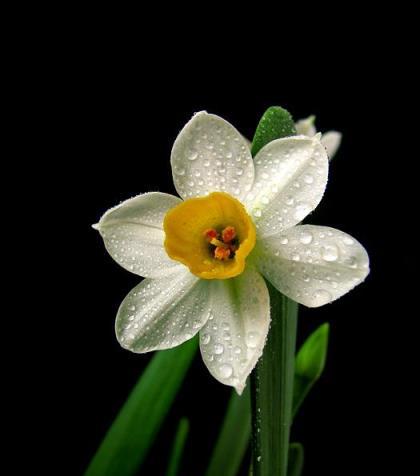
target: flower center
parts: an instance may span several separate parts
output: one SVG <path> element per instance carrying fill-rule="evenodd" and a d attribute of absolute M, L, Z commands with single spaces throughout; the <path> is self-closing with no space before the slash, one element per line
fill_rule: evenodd
<path fill-rule="evenodd" d="M 192 273 L 203 279 L 226 279 L 239 275 L 244 270 L 246 258 L 252 250 L 255 244 L 255 228 L 253 223 L 242 204 L 236 199 L 224 192 L 215 192 L 205 197 L 188 199 L 167 212 L 164 220 L 165 242 L 165 249 L 170 257 L 188 266 Z"/>

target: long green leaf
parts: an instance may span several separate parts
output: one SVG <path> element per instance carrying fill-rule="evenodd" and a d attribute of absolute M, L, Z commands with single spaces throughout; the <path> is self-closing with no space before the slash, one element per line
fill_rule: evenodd
<path fill-rule="evenodd" d="M 167 471 L 166 476 L 178 476 L 180 464 L 184 450 L 186 440 L 188 435 L 189 429 L 189 422 L 187 418 L 182 418 L 179 423 L 176 434 L 174 440 L 170 458 Z"/>
<path fill-rule="evenodd" d="M 259 361 L 251 377 L 252 389 L 251 397 L 252 403 L 252 433 L 253 455 L 253 476 L 286 476 L 287 472 L 290 430 L 292 415 L 294 366 L 298 305 L 294 302 L 276 291 L 268 282 L 270 299 L 272 323 L 262 357 Z M 281 107 L 273 106 L 266 110 L 259 123 L 254 136 L 251 148 L 254 157 L 265 145 L 274 140 L 297 134 L 291 114 Z"/>
<path fill-rule="evenodd" d="M 297 134 L 292 117 L 288 111 L 278 106 L 272 106 L 265 111 L 258 125 L 252 142 L 251 152 L 254 157 L 258 153 L 260 149 L 273 140 Z"/>
<path fill-rule="evenodd" d="M 296 357 L 295 366 L 294 391 L 293 398 L 293 414 L 295 416 L 305 398 L 316 381 L 318 380 L 324 369 L 327 355 L 329 332 L 329 324 L 325 323 L 319 327 L 309 336 L 300 349 Z"/>
<path fill-rule="evenodd" d="M 300 476 L 302 472 L 303 468 L 304 460 L 304 449 L 301 443 L 291 443 L 289 449 L 289 460 L 287 476 Z"/>
<path fill-rule="evenodd" d="M 249 443 L 251 429 L 250 392 L 248 384 L 241 397 L 233 390 L 227 409 L 222 427 L 215 445 L 207 471 L 205 476 L 235 476 L 239 470 L 240 466 Z"/>
<path fill-rule="evenodd" d="M 297 303 L 281 294 L 267 282 L 270 295 L 271 315 L 272 319 L 270 330 L 262 358 L 259 361 L 252 375 L 252 413 L 253 476 L 287 476 L 290 428 L 292 421 L 293 382 L 298 307 Z"/>
<path fill-rule="evenodd" d="M 170 408 L 196 352 L 199 341 L 195 338 L 174 349 L 157 352 L 137 383 L 109 430 L 96 453 L 84 476 L 132 476 L 137 472 L 157 434 L 162 423 Z"/>

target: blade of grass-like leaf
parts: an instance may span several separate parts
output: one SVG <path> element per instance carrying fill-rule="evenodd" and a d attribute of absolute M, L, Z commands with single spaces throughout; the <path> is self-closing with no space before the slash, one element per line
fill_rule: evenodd
<path fill-rule="evenodd" d="M 298 304 L 276 291 L 268 282 L 267 284 L 270 294 L 270 300 L 272 323 L 262 357 L 257 364 L 251 376 L 253 466 L 254 476 L 287 476 L 290 427 L 292 422 L 292 412 L 295 350 L 297 324 Z M 266 110 L 259 123 L 252 142 L 251 152 L 254 157 L 265 145 L 274 140 L 297 134 L 291 114 L 281 107 L 274 106 Z"/>
<path fill-rule="evenodd" d="M 250 395 L 249 384 L 240 397 L 233 389 L 220 433 L 214 448 L 208 468 L 205 476 L 235 476 L 239 469 L 249 443 L 251 428 L 251 416 Z"/>
<path fill-rule="evenodd" d="M 182 418 L 179 423 L 176 434 L 174 440 L 170 458 L 167 471 L 166 476 L 178 476 L 179 468 L 189 430 L 189 422 L 187 418 Z"/>
<path fill-rule="evenodd" d="M 291 443 L 289 449 L 289 459 L 287 476 L 300 476 L 302 472 L 303 468 L 304 460 L 304 449 L 301 443 Z"/>
<path fill-rule="evenodd" d="M 252 435 L 253 451 L 253 476 L 287 476 L 290 428 L 292 421 L 292 412 L 295 348 L 297 324 L 298 304 L 278 292 L 268 281 L 267 286 L 269 290 L 272 321 L 270 330 L 263 354 L 252 374 L 252 419 L 253 431 Z"/>
<path fill-rule="evenodd" d="M 324 323 L 311 334 L 304 343 L 297 354 L 295 362 L 294 392 L 293 395 L 293 414 L 295 416 L 305 398 L 314 384 L 319 378 L 322 373 L 325 366 L 328 346 L 329 330 L 329 323 Z"/>
<path fill-rule="evenodd" d="M 84 476 L 132 476 L 137 472 L 155 438 L 162 423 L 179 389 L 196 352 L 199 341 L 195 338 L 173 349 L 157 352 L 145 370 L 111 426 L 90 464 Z"/>
<path fill-rule="evenodd" d="M 267 109 L 260 120 L 253 138 L 251 150 L 252 156 L 254 156 L 258 153 L 260 149 L 270 142 L 277 139 L 289 136 L 295 135 L 296 131 L 292 117 L 288 111 L 278 106 L 273 106 Z"/>

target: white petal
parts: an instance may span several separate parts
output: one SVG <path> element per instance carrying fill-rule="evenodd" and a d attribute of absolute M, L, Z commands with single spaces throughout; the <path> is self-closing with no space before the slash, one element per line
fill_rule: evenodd
<path fill-rule="evenodd" d="M 333 228 L 308 225 L 302 225 L 293 228 L 280 235 L 273 236 L 264 240 L 259 244 L 258 267 L 264 276 L 281 292 L 296 301 L 309 307 L 317 307 L 333 301 L 349 291 L 365 279 L 369 271 L 369 259 L 366 251 L 361 244 L 347 234 Z"/>
<path fill-rule="evenodd" d="M 174 183 L 179 195 L 185 199 L 205 195 L 214 191 L 225 191 L 239 199 L 243 198 L 252 185 L 254 176 L 254 167 L 250 151 L 247 142 L 232 125 L 216 115 L 200 112 L 195 115 L 186 125 L 179 134 L 174 144 L 171 155 L 171 161 Z"/>
<path fill-rule="evenodd" d="M 178 270 L 183 267 L 180 263 L 169 258 L 163 246 L 164 240 L 164 232 L 162 228 L 163 219 L 167 211 L 180 203 L 180 199 L 171 195 L 157 192 L 153 192 L 137 196 L 124 202 L 106 212 L 95 227 L 100 233 L 104 240 L 105 246 L 112 258 L 126 269 L 141 276 L 156 278 Z"/>
<path fill-rule="evenodd" d="M 298 135 L 303 135 L 313 137 L 316 133 L 315 121 L 315 117 L 316 116 L 312 115 L 308 117 L 308 118 L 300 120 L 295 124 L 296 131 Z"/>
<path fill-rule="evenodd" d="M 245 199 L 246 206 L 253 217 L 260 237 L 269 236 L 289 228 L 303 220 L 318 204 L 322 197 L 326 186 L 328 173 L 328 159 L 325 149 L 319 140 L 318 136 L 311 138 L 304 136 L 295 136 L 276 140 L 266 145 L 255 157 L 255 181 L 252 189 Z"/>
<path fill-rule="evenodd" d="M 247 267 L 246 271 L 236 278 L 224 280 L 213 281 L 211 285 L 212 313 L 207 323 L 200 332 L 200 347 L 203 359 L 211 374 L 218 380 L 224 384 L 234 386 L 240 395 L 247 379 L 262 353 L 269 327 L 270 319 L 269 294 L 265 282 L 261 276 L 255 269 Z"/>
<path fill-rule="evenodd" d="M 337 151 L 341 143 L 342 135 L 340 132 L 334 131 L 330 131 L 322 135 L 321 141 L 324 146 L 326 149 L 330 160 L 331 160 Z"/>
<path fill-rule="evenodd" d="M 209 295 L 207 287 L 208 282 L 198 279 L 187 270 L 181 270 L 180 272 L 158 279 L 145 279 L 129 293 L 122 303 L 118 311 L 116 322 L 116 334 L 121 346 L 136 353 L 144 353 L 154 350 L 172 348 L 192 338 L 202 327 L 208 319 L 210 308 Z"/>

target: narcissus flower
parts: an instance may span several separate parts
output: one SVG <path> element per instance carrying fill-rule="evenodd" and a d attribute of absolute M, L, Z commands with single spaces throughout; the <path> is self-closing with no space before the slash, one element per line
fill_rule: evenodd
<path fill-rule="evenodd" d="M 327 151 L 330 161 L 337 151 L 341 143 L 342 135 L 340 132 L 332 130 L 322 134 L 321 141 Z M 312 115 L 305 119 L 299 120 L 295 125 L 297 133 L 311 137 L 316 135 L 317 131 L 315 125 L 315 116 Z"/>
<path fill-rule="evenodd" d="M 368 257 L 366 251 L 354 238 L 333 228 L 299 224 L 319 203 L 326 187 L 328 171 L 328 155 L 318 135 L 311 137 L 300 135 L 276 140 L 268 144 L 252 159 L 247 142 L 233 126 L 218 116 L 200 112 L 193 117 L 179 134 L 172 149 L 171 162 L 175 187 L 182 199 L 165 193 L 153 192 L 134 197 L 107 211 L 96 226 L 103 238 L 108 252 L 124 268 L 146 278 L 128 294 L 119 308 L 116 321 L 116 336 L 124 348 L 140 353 L 177 346 L 199 333 L 201 354 L 211 374 L 222 383 L 234 386 L 239 393 L 243 390 L 246 380 L 262 353 L 270 323 L 269 295 L 264 278 L 285 295 L 308 307 L 317 307 L 337 299 L 362 281 L 368 273 Z"/>

